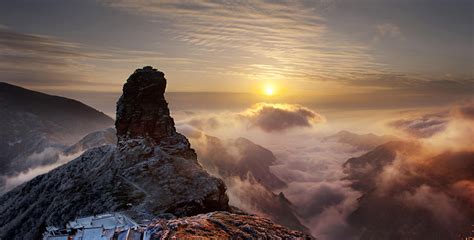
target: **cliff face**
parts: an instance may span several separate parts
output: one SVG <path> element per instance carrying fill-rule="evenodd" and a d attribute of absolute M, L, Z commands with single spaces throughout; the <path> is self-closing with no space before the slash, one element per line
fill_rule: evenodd
<path fill-rule="evenodd" d="M 123 211 L 136 219 L 150 219 L 162 213 L 170 213 L 176 216 L 188 216 L 213 211 L 229 209 L 225 185 L 221 180 L 210 176 L 197 162 L 196 155 L 185 137 L 175 131 L 173 119 L 170 117 L 168 107 L 163 95 L 166 85 L 164 74 L 148 66 L 133 73 L 125 85 L 123 94 L 117 105 L 118 112 L 116 121 L 118 146 L 108 145 L 89 150 L 78 158 L 48 173 L 37 177 L 0 197 L 0 239 L 37 239 L 48 225 L 62 226 L 68 221 L 76 217 L 116 211 Z"/>
<path fill-rule="evenodd" d="M 150 67 L 136 70 L 128 79 L 123 88 L 123 94 L 120 98 L 117 104 L 116 124 L 117 134 L 120 141 L 141 137 L 148 137 L 158 143 L 164 139 L 176 135 L 176 131 L 174 127 L 174 122 L 170 115 L 168 107 L 164 95 L 166 84 L 166 80 L 163 73 Z"/>
<path fill-rule="evenodd" d="M 118 146 L 120 146 L 132 139 L 143 139 L 147 142 L 153 145 L 158 145 L 168 153 L 185 157 L 197 163 L 197 157 L 193 149 L 191 149 L 189 142 L 182 134 L 176 132 L 174 121 L 170 114 L 169 108 L 164 96 L 166 85 L 166 80 L 163 73 L 149 66 L 142 69 L 137 69 L 128 79 L 123 88 L 123 94 L 120 98 L 117 104 L 117 111 L 115 125 L 117 130 Z"/>

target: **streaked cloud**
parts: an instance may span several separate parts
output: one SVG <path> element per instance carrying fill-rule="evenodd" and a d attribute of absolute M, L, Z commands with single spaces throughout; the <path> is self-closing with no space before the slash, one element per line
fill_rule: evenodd
<path fill-rule="evenodd" d="M 163 62 L 174 65 L 184 65 L 203 61 L 176 57 L 168 57 L 158 52 L 129 50 L 117 48 L 100 48 L 79 43 L 67 41 L 49 36 L 21 33 L 5 27 L 0 27 L 0 74 L 0 81 L 7 81 L 29 87 L 39 88 L 64 87 L 75 87 L 79 89 L 86 87 L 97 90 L 97 88 L 110 90 L 111 84 L 116 84 L 118 90 L 126 76 L 122 76 L 121 66 L 130 64 L 140 66 L 152 62 Z"/>
<path fill-rule="evenodd" d="M 111 1 L 103 0 L 103 4 L 134 14 L 139 14 L 152 21 L 161 32 L 170 34 L 172 38 L 209 61 L 213 67 L 205 66 L 202 70 L 221 75 L 229 79 L 237 79 L 247 81 L 281 81 L 292 87 L 303 89 L 314 83 L 324 86 L 323 82 L 333 82 L 332 87 L 322 87 L 321 91 L 330 92 L 345 86 L 353 87 L 366 92 L 373 88 L 403 90 L 432 93 L 437 91 L 453 93 L 474 87 L 472 79 L 409 72 L 402 72 L 380 60 L 380 52 L 375 54 L 372 42 L 355 41 L 353 37 L 331 29 L 326 13 L 339 4 L 335 1 L 218 1 L 203 0 L 191 1 L 127 0 Z M 396 23 L 382 21 L 376 25 L 367 26 L 368 31 L 374 32 L 374 40 L 379 41 L 386 39 L 406 39 L 402 28 Z"/>
<path fill-rule="evenodd" d="M 438 111 L 429 111 L 423 114 L 418 113 L 414 114 L 407 113 L 400 118 L 389 122 L 388 125 L 393 128 L 418 139 L 424 139 L 440 146 L 447 147 L 455 144 L 457 148 L 462 148 L 466 147 L 470 149 L 472 144 L 471 143 L 474 136 L 474 130 L 472 126 L 474 104 L 471 98 L 471 101 L 461 102 L 442 108 L 438 108 Z"/>
<path fill-rule="evenodd" d="M 431 114 L 425 115 L 419 118 L 411 119 L 403 119 L 394 121 L 390 123 L 390 126 L 401 130 L 413 136 L 421 138 L 425 138 L 430 137 L 445 130 L 448 124 L 447 114 L 443 113 L 438 114 Z"/>
<path fill-rule="evenodd" d="M 6 20 L 0 19 L 0 48 L 0 80 L 48 92 L 66 91 L 119 92 L 123 82 L 133 69 L 147 65 L 153 65 L 166 73 L 170 91 L 197 92 L 244 92 L 257 93 L 269 81 L 280 88 L 281 97 L 289 96 L 287 102 L 298 103 L 309 106 L 314 104 L 343 107 L 367 107 L 422 106 L 449 103 L 469 96 L 474 90 L 474 80 L 467 67 L 472 61 L 465 46 L 468 41 L 464 12 L 461 12 L 463 25 L 447 17 L 447 24 L 439 27 L 452 29 L 454 35 L 440 35 L 442 28 L 427 32 L 433 21 L 437 6 L 380 1 L 376 3 L 327 0 L 305 1 L 226 1 L 204 0 L 188 1 L 166 0 L 96 0 L 76 3 L 93 13 L 87 23 L 102 22 L 96 26 L 88 26 L 64 19 L 64 14 L 43 16 L 44 12 L 18 9 L 18 4 L 4 3 L 4 9 L 11 8 L 19 12 L 18 16 L 4 16 Z M 45 24 L 21 23 L 21 16 L 47 17 L 51 22 L 61 25 L 59 30 Z M 70 5 L 63 3 L 45 3 L 44 8 L 54 6 L 63 8 L 77 19 L 81 19 Z M 450 15 L 460 11 L 462 4 L 453 4 Z M 408 7 L 417 8 L 412 12 L 400 11 Z M 73 28 L 77 30 L 72 33 L 63 30 Z M 388 17 L 382 12 L 391 12 Z M 432 38 L 435 33 L 440 38 Z M 419 25 L 409 24 L 408 20 Z"/>
<path fill-rule="evenodd" d="M 240 75 L 257 80 L 262 79 L 281 79 L 305 81 L 311 81 L 334 80 L 342 77 L 347 78 L 358 72 L 378 72 L 381 64 L 375 62 L 368 50 L 367 46 L 356 44 L 343 36 L 334 37 L 330 36 L 325 19 L 320 14 L 333 3 L 329 1 L 316 1 L 312 2 L 294 1 L 283 1 L 279 2 L 265 1 L 194 1 L 190 2 L 174 1 L 139 1 L 124 0 L 120 1 L 104 1 L 105 4 L 136 14 L 143 14 L 156 23 L 158 28 L 171 33 L 174 39 L 207 53 L 212 56 L 216 55 L 218 60 L 225 60 L 229 62 L 224 71 L 229 75 Z"/>
<path fill-rule="evenodd" d="M 403 39 L 403 36 L 401 31 L 399 27 L 396 25 L 389 23 L 386 23 L 382 24 L 377 24 L 375 27 L 376 35 L 375 33 L 374 39 L 375 41 L 379 41 L 385 38 L 399 39 Z"/>

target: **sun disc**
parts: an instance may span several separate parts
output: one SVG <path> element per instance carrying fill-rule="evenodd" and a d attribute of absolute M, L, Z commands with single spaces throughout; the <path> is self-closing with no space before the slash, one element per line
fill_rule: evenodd
<path fill-rule="evenodd" d="M 274 84 L 270 83 L 267 83 L 262 86 L 261 94 L 262 93 L 264 95 L 268 96 L 272 96 L 277 94 L 277 89 L 276 89 Z"/>
<path fill-rule="evenodd" d="M 269 86 L 267 87 L 266 87 L 264 91 L 265 95 L 266 95 L 270 96 L 274 94 L 274 90 L 273 87 Z"/>

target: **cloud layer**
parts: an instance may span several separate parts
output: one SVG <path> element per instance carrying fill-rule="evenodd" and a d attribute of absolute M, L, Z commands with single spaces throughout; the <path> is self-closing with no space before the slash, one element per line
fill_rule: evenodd
<path fill-rule="evenodd" d="M 325 118 L 309 108 L 296 104 L 257 103 L 243 111 L 237 113 L 223 112 L 216 114 L 193 114 L 189 115 L 184 119 L 178 122 L 178 124 L 188 124 L 196 128 L 207 131 L 219 131 L 224 128 L 241 129 L 256 129 L 261 130 L 267 133 L 284 131 L 301 128 L 311 128 L 316 126 L 325 122 Z"/>
<path fill-rule="evenodd" d="M 239 115 L 247 121 L 248 121 L 251 127 L 258 127 L 267 132 L 280 131 L 298 127 L 311 127 L 316 124 L 324 122 L 324 118 L 315 112 L 307 108 L 300 105 L 280 104 L 274 104 L 260 103 L 255 105 Z"/>
<path fill-rule="evenodd" d="M 34 153 L 26 158 L 31 161 L 33 166 L 25 171 L 19 173 L 15 175 L 6 175 L 0 176 L 0 195 L 8 191 L 21 184 L 30 180 L 39 175 L 44 174 L 50 171 L 55 168 L 60 166 L 80 156 L 84 152 L 82 151 L 68 155 L 61 149 L 49 147 L 38 153 Z M 38 165 L 39 162 L 42 165 Z"/>
<path fill-rule="evenodd" d="M 429 139 L 433 137 L 438 137 L 437 139 L 451 135 L 450 138 L 470 138 L 474 134 L 471 126 L 472 123 L 474 110 L 474 103 L 470 101 L 455 104 L 440 111 L 421 114 L 420 113 L 410 114 L 406 116 L 389 122 L 387 125 L 414 138 L 424 138 Z M 463 141 L 459 141 L 459 143 L 463 143 Z M 450 144 L 445 145 L 449 146 Z"/>
<path fill-rule="evenodd" d="M 389 123 L 390 129 L 383 128 L 386 133 L 394 134 L 395 139 L 406 141 L 404 144 L 388 143 L 391 152 L 382 148 L 362 158 L 371 164 L 362 163 L 355 178 L 346 178 L 349 173 L 341 167 L 349 158 L 361 156 L 365 151 L 337 139 L 327 138 L 325 131 L 330 129 L 331 121 L 321 125 L 325 128 L 307 127 L 306 116 L 314 115 L 305 111 L 299 112 L 305 107 L 294 105 L 279 108 L 272 105 L 265 111 L 266 104 L 258 105 L 237 113 L 211 113 L 205 114 L 197 112 L 187 115 L 188 119 L 198 119 L 198 121 L 181 121 L 190 123 L 204 131 L 210 131 L 217 136 L 244 136 L 272 151 L 276 157 L 276 162 L 269 168 L 273 174 L 288 184 L 286 188 L 279 189 L 294 205 L 301 220 L 318 239 L 357 239 L 360 228 L 366 226 L 372 228 L 372 223 L 377 224 L 370 209 L 395 209 L 388 214 L 395 216 L 399 213 L 406 213 L 405 220 L 423 219 L 434 224 L 441 224 L 445 228 L 435 231 L 431 228 L 435 225 L 426 225 L 430 232 L 459 231 L 456 226 L 463 226 L 466 216 L 463 212 L 464 206 L 459 201 L 472 201 L 472 179 L 464 173 L 471 172 L 466 161 L 472 149 L 471 144 L 474 134 L 469 116 L 470 102 L 439 109 L 435 111 L 408 111 L 403 113 L 397 112 L 397 119 Z M 360 135 L 349 133 L 350 138 L 355 144 L 380 139 L 380 144 L 390 141 L 372 134 Z M 257 126 L 258 119 L 270 116 L 272 120 L 283 120 L 275 124 L 262 124 Z M 386 228 L 385 233 L 392 234 L 391 226 L 399 232 L 398 226 L 381 220 L 380 224 Z M 201 137 L 203 133 L 186 124 L 187 128 L 185 134 Z M 257 211 L 248 201 L 244 202 L 236 200 L 236 204 L 250 211 Z M 286 126 L 288 122 L 298 122 L 295 127 L 284 128 L 282 132 L 278 126 Z M 234 185 L 245 187 L 245 192 L 250 192 L 252 184 L 243 183 Z M 415 230 L 419 235 L 427 232 Z M 296 121 L 286 121 L 293 118 L 300 119 Z M 285 116 L 290 113 L 290 118 L 274 116 Z M 346 121 L 354 121 L 349 116 Z M 279 113 L 283 108 L 286 113 Z M 266 133 L 261 135 L 260 129 Z M 235 193 L 234 198 L 240 198 Z M 381 123 L 387 122 L 382 118 Z M 303 132 L 298 129 L 305 128 Z"/>
<path fill-rule="evenodd" d="M 448 122 L 445 112 L 440 114 L 431 114 L 422 116 L 418 118 L 403 120 L 397 120 L 390 123 L 390 126 L 401 130 L 413 136 L 421 138 L 427 138 L 432 136 L 446 129 Z"/>
<path fill-rule="evenodd" d="M 178 130 L 188 136 L 194 138 L 202 138 L 204 131 L 220 137 L 230 136 L 235 137 L 244 136 L 272 151 L 276 157 L 276 161 L 271 163 L 270 170 L 272 174 L 287 183 L 288 187 L 281 187 L 274 190 L 277 195 L 280 191 L 292 202 L 301 222 L 310 229 L 311 233 L 321 239 L 350 239 L 354 236 L 352 228 L 346 223 L 346 218 L 356 206 L 356 200 L 359 196 L 358 192 L 350 188 L 350 182 L 342 179 L 344 175 L 341 165 L 347 158 L 362 153 L 355 147 L 335 141 L 322 141 L 326 135 L 317 129 L 318 124 L 322 125 L 323 117 L 311 110 L 300 105 L 280 104 L 258 104 L 246 110 L 235 113 L 224 112 L 219 114 L 194 112 L 193 114 L 187 114 L 188 120 L 178 121 Z M 251 202 L 261 198 L 274 199 L 267 191 L 262 191 L 260 184 L 234 178 L 229 184 L 229 192 L 232 203 L 248 211 L 268 215 L 268 207 L 272 205 L 271 200 L 260 202 L 261 206 L 267 206 L 267 210 L 263 211 Z M 211 154 L 217 159 L 223 158 L 223 162 L 236 157 L 240 159 L 243 155 L 234 149 L 230 143 L 220 146 L 228 149 L 226 154 L 222 152 Z M 253 153 L 247 149 L 246 154 L 257 154 L 252 158 L 260 164 L 267 160 L 262 153 Z M 192 141 L 192 146 L 197 149 L 198 157 L 206 156 L 203 145 Z M 273 211 L 278 216 L 282 216 L 282 209 Z M 268 181 L 260 180 L 259 183 L 267 184 Z M 227 153 L 235 153 L 230 158 Z M 269 122 L 260 120 L 270 118 Z M 210 149 L 218 151 L 215 146 Z M 241 169 L 234 166 L 232 169 Z"/>
<path fill-rule="evenodd" d="M 390 238 L 396 236 L 400 238 L 407 238 L 409 232 L 414 239 L 438 237 L 449 239 L 465 234 L 469 234 L 471 224 L 470 219 L 474 218 L 474 213 L 471 206 L 474 202 L 472 195 L 472 186 L 474 186 L 474 150 L 472 143 L 474 136 L 474 131 L 472 120 L 463 114 L 460 109 L 470 109 L 472 102 L 454 105 L 447 109 L 436 109 L 439 111 L 409 113 L 401 120 L 391 121 L 389 125 L 396 128 L 399 132 L 407 133 L 403 141 L 387 143 L 362 156 L 350 159 L 344 166 L 352 187 L 362 192 L 363 196 L 359 201 L 357 209 L 348 216 L 349 222 L 361 232 L 363 238 Z M 419 226 L 411 222 L 423 223 Z M 378 214 L 382 211 L 387 211 L 383 214 Z"/>

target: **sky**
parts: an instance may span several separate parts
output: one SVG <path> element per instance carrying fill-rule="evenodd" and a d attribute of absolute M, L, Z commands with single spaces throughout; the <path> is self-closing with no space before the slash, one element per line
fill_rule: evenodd
<path fill-rule="evenodd" d="M 474 1 L 470 0 L 250 0 L 202 0 L 190 1 L 164 0 L 2 0 L 0 4 L 0 81 L 43 92 L 77 99 L 113 117 L 122 86 L 135 69 L 150 65 L 164 72 L 167 79 L 166 97 L 179 131 L 184 133 L 197 131 L 224 139 L 246 137 L 274 152 L 279 162 L 271 168 L 290 185 L 284 194 L 303 211 L 322 210 L 304 221 L 320 239 L 342 239 L 338 236 L 330 238 L 318 235 L 330 230 L 339 232 L 359 196 L 347 186 L 341 166 L 348 158 L 358 156 L 361 151 L 342 144 L 326 141 L 325 137 L 342 130 L 363 134 L 370 133 L 400 137 L 412 146 L 422 143 L 427 152 L 397 160 L 410 168 L 417 160 L 447 152 L 472 151 L 474 108 Z M 404 197 L 413 200 L 418 192 L 430 196 L 418 203 L 423 206 L 432 206 L 439 212 L 435 199 L 445 196 L 443 192 L 435 193 L 420 187 Z M 7 182 L 17 184 L 57 166 L 61 162 L 24 173 Z M 405 171 L 397 165 L 381 173 L 397 177 L 382 184 L 403 183 Z M 330 196 L 341 197 L 338 203 L 325 205 Z"/>
<path fill-rule="evenodd" d="M 106 97 L 118 95 L 125 80 L 136 68 L 151 65 L 165 73 L 168 80 L 168 92 L 230 92 L 261 95 L 269 85 L 275 94 L 273 100 L 323 106 L 392 107 L 433 106 L 468 99 L 474 90 L 473 1 L 455 0 L 418 0 L 412 1 L 376 0 L 240 1 L 225 1 L 203 0 L 198 1 L 92 0 L 17 0 L 0 2 L 0 80 L 36 90 L 75 98 L 100 108 Z"/>

